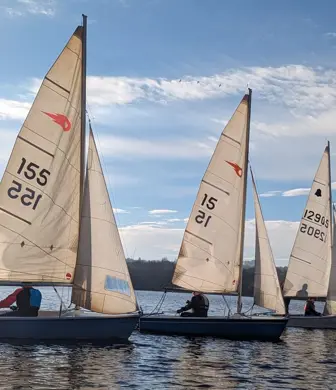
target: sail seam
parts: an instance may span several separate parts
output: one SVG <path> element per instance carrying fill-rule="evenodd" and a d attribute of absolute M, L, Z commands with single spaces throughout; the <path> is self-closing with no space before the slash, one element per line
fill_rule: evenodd
<path fill-rule="evenodd" d="M 23 137 L 19 135 L 20 136 L 16 137 L 23 141 L 34 147 L 39 150 L 45 153 L 53 158 L 55 157 L 54 155 L 44 149 L 29 141 Z"/>
<path fill-rule="evenodd" d="M 207 243 L 212 246 L 214 244 L 209 241 L 195 234 L 190 232 L 189 230 L 185 230 L 185 232 L 201 240 L 202 241 Z"/>
<path fill-rule="evenodd" d="M 312 263 L 303 259 L 292 255 L 291 257 L 295 258 L 295 259 L 299 260 L 308 264 L 310 264 Z"/>
<path fill-rule="evenodd" d="M 326 184 L 321 182 L 317 180 L 314 180 L 314 182 L 321 185 L 326 186 Z"/>
<path fill-rule="evenodd" d="M 222 133 L 222 136 L 227 138 L 231 140 L 239 145 L 241 145 L 241 142 L 238 141 L 227 135 Z"/>
<path fill-rule="evenodd" d="M 112 269 L 108 269 L 108 268 L 90 265 L 85 264 L 78 262 L 76 262 L 76 265 L 80 265 L 80 266 L 88 268 L 93 268 L 91 269 L 95 268 L 104 270 L 114 272 L 124 276 L 128 276 L 127 277 L 129 276 L 127 275 L 123 272 Z M 127 280 L 128 282 L 128 279 Z"/>
<path fill-rule="evenodd" d="M 32 223 L 27 220 L 18 216 L 13 213 L 9 212 L 9 211 L 4 209 L 1 207 L 0 206 L 0 210 L 12 216 L 13 217 L 14 217 L 30 225 L 32 225 L 30 224 Z"/>
<path fill-rule="evenodd" d="M 90 216 L 83 215 L 82 218 L 91 219 L 97 220 L 101 221 L 106 222 L 112 225 L 117 226 L 117 224 L 115 222 L 106 220 L 101 218 Z"/>
<path fill-rule="evenodd" d="M 50 82 L 61 89 L 66 92 L 70 95 L 70 91 L 60 85 L 46 76 L 45 79 L 46 80 Z"/>
<path fill-rule="evenodd" d="M 229 197 L 230 195 L 230 193 L 228 191 L 224 190 L 217 186 L 203 179 L 202 178 L 202 182 L 203 182 L 208 185 L 209 185 L 218 190 L 228 195 Z"/>

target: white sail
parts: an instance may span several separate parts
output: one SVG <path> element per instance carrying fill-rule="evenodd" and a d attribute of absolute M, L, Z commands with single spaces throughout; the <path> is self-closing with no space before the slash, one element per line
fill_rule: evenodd
<path fill-rule="evenodd" d="M 330 272 L 331 260 L 331 244 L 330 225 L 331 221 L 330 208 L 330 161 L 329 146 L 327 146 L 324 152 L 310 191 L 290 258 L 289 264 L 284 286 L 284 296 L 289 297 L 305 298 L 310 297 L 325 297 L 327 293 Z"/>
<path fill-rule="evenodd" d="M 243 205 L 245 160 L 247 149 L 246 141 L 247 135 L 248 103 L 248 95 L 245 95 L 232 117 L 223 131 L 201 183 L 184 235 L 172 282 L 176 285 L 191 290 L 206 292 L 236 292 L 238 288 L 240 269 L 239 243 L 240 237 L 240 227 Z"/>
<path fill-rule="evenodd" d="M 335 245 L 336 235 L 336 231 L 335 227 L 336 219 L 335 212 L 336 214 L 335 206 L 333 206 L 333 229 L 332 252 L 332 261 L 328 289 L 326 302 L 324 310 L 324 315 L 336 315 L 336 249 Z"/>
<path fill-rule="evenodd" d="M 134 312 L 137 307 L 135 295 L 128 270 L 123 249 L 115 219 L 93 135 L 90 128 L 88 160 L 86 179 L 85 183 L 78 258 L 75 271 L 75 277 L 71 301 L 77 305 L 96 312 L 110 314 Z"/>
<path fill-rule="evenodd" d="M 254 204 L 255 210 L 256 232 L 255 266 L 254 289 L 254 303 L 259 306 L 274 310 L 279 314 L 285 314 L 286 312 L 278 277 L 273 255 L 271 248 L 269 239 L 262 212 L 260 203 L 255 184 L 253 175 L 251 170 L 252 184 L 253 182 Z"/>
<path fill-rule="evenodd" d="M 45 77 L 17 138 L 0 185 L 0 282 L 7 281 L 18 282 L 22 281 L 59 283 L 71 283 L 77 254 L 79 209 L 80 132 L 81 116 L 81 66 L 82 44 L 82 27 L 78 27 L 62 52 Z"/>

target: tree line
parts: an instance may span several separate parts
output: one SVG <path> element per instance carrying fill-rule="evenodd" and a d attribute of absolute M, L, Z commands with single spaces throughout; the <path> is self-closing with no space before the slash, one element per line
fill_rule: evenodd
<path fill-rule="evenodd" d="M 141 259 L 136 260 L 128 258 L 127 262 L 131 278 L 133 285 L 136 290 L 159 291 L 163 291 L 164 289 L 175 288 L 171 283 L 172 276 L 174 271 L 175 263 L 165 258 L 157 261 L 149 261 Z M 254 262 L 248 262 L 243 270 L 243 296 L 253 296 L 254 276 Z M 277 267 L 278 276 L 281 284 L 284 280 L 287 271 L 287 267 Z"/>

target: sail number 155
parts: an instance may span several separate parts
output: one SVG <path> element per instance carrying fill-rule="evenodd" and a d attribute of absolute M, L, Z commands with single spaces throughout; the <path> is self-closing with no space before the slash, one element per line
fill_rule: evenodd
<path fill-rule="evenodd" d="M 13 180 L 10 187 L 7 192 L 8 196 L 12 199 L 20 198 L 21 204 L 28 207 L 30 206 L 34 210 L 35 210 L 42 197 L 41 193 L 37 195 L 35 190 L 28 187 L 23 188 L 23 185 L 19 181 Z M 31 180 L 36 180 L 37 184 L 43 187 L 47 184 L 50 171 L 47 170 L 32 162 L 27 162 L 27 160 L 23 157 L 20 165 L 17 171 L 17 175 L 23 175 L 26 179 Z"/>
<path fill-rule="evenodd" d="M 203 224 L 204 227 L 207 227 L 209 222 L 212 217 L 211 215 L 207 215 L 205 211 L 199 210 L 198 209 L 198 214 L 196 215 L 195 220 L 198 224 Z M 218 199 L 217 199 L 213 197 L 209 197 L 208 194 L 204 194 L 203 201 L 202 199 L 201 206 L 205 206 L 208 210 L 214 210 L 216 206 Z"/>

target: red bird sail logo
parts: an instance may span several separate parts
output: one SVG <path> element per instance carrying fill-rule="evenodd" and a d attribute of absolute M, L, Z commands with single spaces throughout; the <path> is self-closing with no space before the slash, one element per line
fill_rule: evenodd
<path fill-rule="evenodd" d="M 71 124 L 69 120 L 65 115 L 61 114 L 55 114 L 46 112 L 42 112 L 51 118 L 54 122 L 61 126 L 62 129 L 67 132 L 68 131 L 71 129 Z"/>
<path fill-rule="evenodd" d="M 242 170 L 241 166 L 240 168 L 238 164 L 227 161 L 226 162 L 233 167 L 237 175 L 237 176 L 242 177 Z"/>

